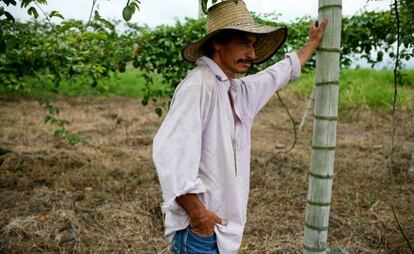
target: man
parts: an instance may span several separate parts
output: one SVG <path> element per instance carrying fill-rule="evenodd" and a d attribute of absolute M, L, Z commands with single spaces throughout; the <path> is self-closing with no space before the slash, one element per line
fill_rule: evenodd
<path fill-rule="evenodd" d="M 276 91 L 292 80 L 298 78 L 302 67 L 310 58 L 320 43 L 327 21 L 323 20 L 319 26 L 313 25 L 310 30 L 310 38 L 303 48 L 296 53 L 291 53 L 283 60 L 256 74 L 238 79 L 234 79 L 235 74 L 244 73 L 250 68 L 252 63 L 260 63 L 271 57 L 283 44 L 287 35 L 287 29 L 257 25 L 242 1 L 228 0 L 215 5 L 208 10 L 207 21 L 207 35 L 200 40 L 185 47 L 183 51 L 184 58 L 191 62 L 197 61 L 197 67 L 190 72 L 177 88 L 173 97 L 170 109 L 154 139 L 153 148 L 153 157 L 163 193 L 164 202 L 161 207 L 165 217 L 165 234 L 172 243 L 173 253 L 237 253 L 241 243 L 245 222 L 249 187 L 250 165 L 250 135 L 254 117 Z"/>

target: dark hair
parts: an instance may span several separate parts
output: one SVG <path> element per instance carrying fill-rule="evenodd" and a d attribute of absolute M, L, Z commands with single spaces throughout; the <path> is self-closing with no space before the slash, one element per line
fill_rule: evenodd
<path fill-rule="evenodd" d="M 210 38 L 203 44 L 201 48 L 205 55 L 211 58 L 212 58 L 214 51 L 213 41 L 219 44 L 225 44 L 229 42 L 232 38 L 236 37 L 240 37 L 246 34 L 246 32 L 230 29 L 226 29 L 221 31 L 214 35 Z"/>

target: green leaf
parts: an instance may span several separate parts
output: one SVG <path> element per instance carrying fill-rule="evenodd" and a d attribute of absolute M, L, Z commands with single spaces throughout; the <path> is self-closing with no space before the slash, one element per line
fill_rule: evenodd
<path fill-rule="evenodd" d="M 96 88 L 98 84 L 97 80 L 94 80 L 91 84 L 92 89 L 93 88 Z"/>
<path fill-rule="evenodd" d="M 8 20 L 14 23 L 15 23 L 15 19 L 14 18 L 9 12 L 5 11 L 5 14 Z"/>
<path fill-rule="evenodd" d="M 7 48 L 7 44 L 6 43 L 4 40 L 0 40 L 0 53 L 4 53 L 5 52 Z"/>
<path fill-rule="evenodd" d="M 11 4 L 15 6 L 17 4 L 15 0 L 3 0 L 3 2 L 5 2 L 8 7 L 9 5 L 10 4 Z"/>
<path fill-rule="evenodd" d="M 63 127 L 62 129 L 58 129 L 54 131 L 53 136 L 56 138 L 60 137 L 64 137 L 66 133 L 66 131 Z"/>
<path fill-rule="evenodd" d="M 391 33 L 389 33 L 388 35 L 387 33 L 386 39 L 387 43 L 391 45 L 392 44 L 396 41 L 395 35 Z"/>
<path fill-rule="evenodd" d="M 141 102 L 143 106 L 149 105 L 148 104 L 148 97 L 146 96 L 145 95 Z"/>
<path fill-rule="evenodd" d="M 55 118 L 53 116 L 49 115 L 48 115 L 44 118 L 44 122 L 45 124 L 53 120 Z"/>
<path fill-rule="evenodd" d="M 32 16 L 36 19 L 39 17 L 37 16 L 39 16 L 37 11 L 34 7 L 30 7 L 27 12 L 28 14 Z"/>
<path fill-rule="evenodd" d="M 201 4 L 202 10 L 204 14 L 207 14 L 207 4 L 208 0 L 201 0 Z"/>
<path fill-rule="evenodd" d="M 21 3 L 20 7 L 22 8 L 26 8 L 32 1 L 33 0 L 22 0 Z"/>
<path fill-rule="evenodd" d="M 54 17 L 58 17 L 59 18 L 64 19 L 63 15 L 62 15 L 57 11 L 52 11 L 49 15 L 50 18 Z"/>
<path fill-rule="evenodd" d="M 382 51 L 378 51 L 377 54 L 377 61 L 379 62 L 383 60 L 383 52 Z"/>
<path fill-rule="evenodd" d="M 131 7 L 127 6 L 125 7 L 124 7 L 122 15 L 123 15 L 123 18 L 125 21 L 129 21 L 132 17 L 133 11 L 129 8 Z"/>
<path fill-rule="evenodd" d="M 113 31 L 115 28 L 115 26 L 109 21 L 101 17 L 98 11 L 95 11 L 95 15 L 94 18 L 96 21 L 101 23 L 108 28 Z"/>
<path fill-rule="evenodd" d="M 163 112 L 163 111 L 161 107 L 157 107 L 155 108 L 155 112 L 160 118 L 162 116 Z"/>
<path fill-rule="evenodd" d="M 137 2 L 131 2 L 130 5 L 131 6 L 135 7 L 133 8 L 135 9 L 140 10 L 139 7 L 139 6 Z"/>
<path fill-rule="evenodd" d="M 97 20 L 101 18 L 101 17 L 98 11 L 96 10 L 95 9 L 94 16 L 95 14 L 94 19 L 98 19 Z"/>

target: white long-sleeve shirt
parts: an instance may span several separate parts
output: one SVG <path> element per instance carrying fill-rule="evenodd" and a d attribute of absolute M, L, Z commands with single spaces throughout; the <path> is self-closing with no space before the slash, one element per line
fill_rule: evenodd
<path fill-rule="evenodd" d="M 224 73 L 214 61 L 207 57 L 201 57 L 197 62 L 197 67 L 189 72 L 186 77 L 177 88 L 173 97 L 169 111 L 153 141 L 153 159 L 159 178 L 163 194 L 164 202 L 161 207 L 165 217 L 165 234 L 171 241 L 175 232 L 188 227 L 190 219 L 186 212 L 175 201 L 176 197 L 189 193 L 196 193 L 205 206 L 221 218 L 228 220 L 228 226 L 216 225 L 215 230 L 219 251 L 223 254 L 237 253 L 241 243 L 245 223 L 249 189 L 251 138 L 251 129 L 254 117 L 276 91 L 284 86 L 290 81 L 299 77 L 301 70 L 299 59 L 296 53 L 291 53 L 283 60 L 256 74 L 237 79 L 228 79 Z M 235 104 L 233 112 L 228 95 L 229 89 Z"/>

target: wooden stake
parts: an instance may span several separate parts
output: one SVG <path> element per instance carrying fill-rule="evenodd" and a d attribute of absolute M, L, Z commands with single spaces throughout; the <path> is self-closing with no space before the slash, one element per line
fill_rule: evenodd
<path fill-rule="evenodd" d="M 342 0 L 319 0 L 319 24 L 325 16 L 329 19 L 322 42 L 317 52 L 316 71 L 316 79 L 314 91 L 315 95 L 313 130 L 312 151 L 309 176 L 308 199 L 305 218 L 304 240 L 303 253 L 308 254 L 321 253 L 325 254 L 328 250 L 327 245 L 327 241 L 333 177 L 335 151 L 336 147 L 336 133 L 339 91 L 340 51 L 342 10 Z"/>

